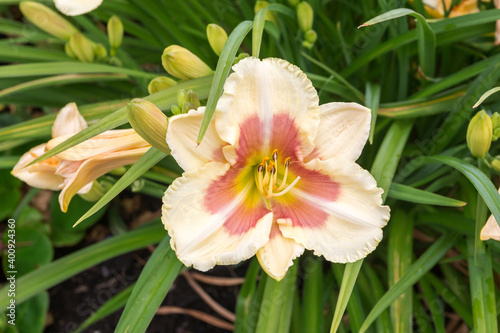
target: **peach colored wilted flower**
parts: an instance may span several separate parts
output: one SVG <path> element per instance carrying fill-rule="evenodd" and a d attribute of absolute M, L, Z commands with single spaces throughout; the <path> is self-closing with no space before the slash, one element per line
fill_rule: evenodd
<path fill-rule="evenodd" d="M 484 241 L 484 240 L 493 239 L 499 241 L 500 241 L 500 227 L 497 222 L 493 215 L 491 215 L 482 229 L 480 235 L 480 239 Z M 500 193 L 500 187 L 499 189 L 499 195 Z"/>
<path fill-rule="evenodd" d="M 317 93 L 310 81 L 299 68 L 281 59 L 267 59 L 245 58 L 233 67 L 234 72 L 227 80 L 214 117 L 202 142 L 197 147 L 196 139 L 204 112 L 204 107 L 170 118 L 167 139 L 172 155 L 186 172 L 171 185 L 165 193 L 162 220 L 171 237 L 171 246 L 184 264 L 205 271 L 217 264 L 234 264 L 256 255 L 263 269 L 276 280 L 282 279 L 295 259 L 308 249 L 332 262 L 344 263 L 357 261 L 373 251 L 382 238 L 382 230 L 389 218 L 389 207 L 382 205 L 381 190 L 372 176 L 355 163 L 368 137 L 371 114 L 369 109 L 355 103 L 330 103 L 320 106 Z"/>
<path fill-rule="evenodd" d="M 75 103 L 68 103 L 58 114 L 52 128 L 52 135 L 53 139 L 46 143 L 36 146 L 22 156 L 12 171 L 13 175 L 31 186 L 51 190 L 62 190 L 59 196 L 59 201 L 62 211 L 66 211 L 70 201 L 76 193 L 84 194 L 89 192 L 94 180 L 108 172 L 121 166 L 135 163 L 151 146 L 132 129 L 114 130 L 104 132 L 42 162 L 26 167 L 30 163 L 45 152 L 87 127 L 86 122 L 79 112 Z"/>
<path fill-rule="evenodd" d="M 477 0 L 463 0 L 458 4 L 450 8 L 454 0 L 422 0 L 428 13 L 432 16 L 438 18 L 442 18 L 446 15 L 444 14 L 449 11 L 448 17 L 453 17 L 465 15 L 478 12 Z M 442 5 L 444 1 L 444 6 Z"/>

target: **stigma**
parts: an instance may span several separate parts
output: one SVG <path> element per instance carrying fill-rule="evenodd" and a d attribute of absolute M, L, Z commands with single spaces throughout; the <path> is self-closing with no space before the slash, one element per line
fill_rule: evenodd
<path fill-rule="evenodd" d="M 266 199 L 270 199 L 272 197 L 284 195 L 294 187 L 300 179 L 299 175 L 294 181 L 287 185 L 288 172 L 290 163 L 290 158 L 288 157 L 284 160 L 283 165 L 284 169 L 282 177 L 279 177 L 279 172 L 281 168 L 278 162 L 278 151 L 276 148 L 271 155 L 271 158 L 265 157 L 260 164 L 256 167 L 255 180 L 259 191 Z"/>

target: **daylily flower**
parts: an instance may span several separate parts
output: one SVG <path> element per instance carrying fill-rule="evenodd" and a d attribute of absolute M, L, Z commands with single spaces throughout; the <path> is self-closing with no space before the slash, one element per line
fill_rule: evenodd
<path fill-rule="evenodd" d="M 79 112 L 75 103 L 70 103 L 60 110 L 53 125 L 52 132 L 53 139 L 46 143 L 36 146 L 22 156 L 12 171 L 13 175 L 33 187 L 51 190 L 62 190 L 59 196 L 59 201 L 62 212 L 66 211 L 70 201 L 75 194 L 83 194 L 89 192 L 95 179 L 116 168 L 136 162 L 151 146 L 132 129 L 116 130 L 107 131 L 81 143 L 55 156 L 33 165 L 25 167 L 30 163 L 45 152 L 87 127 L 85 120 Z"/>
<path fill-rule="evenodd" d="M 491 215 L 482 229 L 480 235 L 480 239 L 484 241 L 484 240 L 493 239 L 499 241 L 500 241 L 500 227 L 497 222 L 493 215 Z M 499 189 L 499 195 L 500 193 L 500 187 Z"/>
<path fill-rule="evenodd" d="M 74 16 L 84 14 L 89 12 L 95 9 L 101 5 L 103 0 L 54 0 L 55 5 L 58 10 L 66 15 L 70 16 Z"/>
<path fill-rule="evenodd" d="M 283 60 L 247 58 L 232 67 L 234 71 L 227 80 L 212 122 L 201 144 L 196 145 L 196 139 L 204 113 L 204 107 L 170 118 L 167 139 L 173 157 L 186 172 L 171 185 L 165 193 L 162 220 L 171 237 L 171 246 L 184 264 L 205 271 L 217 264 L 234 264 L 256 255 L 263 269 L 276 280 L 282 279 L 295 259 L 308 249 L 332 262 L 344 263 L 357 261 L 373 251 L 382 238 L 382 230 L 389 218 L 389 208 L 382 205 L 381 190 L 372 176 L 354 162 L 359 156 L 368 137 L 371 113 L 368 109 L 355 103 L 330 103 L 319 106 L 318 96 L 310 81 L 299 68 Z"/>
<path fill-rule="evenodd" d="M 441 18 L 445 17 L 445 13 L 449 11 L 448 17 L 453 17 L 465 15 L 478 12 L 477 0 L 462 0 L 459 4 L 452 6 L 453 0 L 423 0 L 423 2 L 429 15 L 437 18 Z"/>

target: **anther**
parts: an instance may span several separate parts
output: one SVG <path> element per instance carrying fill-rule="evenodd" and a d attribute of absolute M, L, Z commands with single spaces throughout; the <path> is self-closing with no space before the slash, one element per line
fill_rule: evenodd
<path fill-rule="evenodd" d="M 279 150 L 275 149 L 272 154 L 272 158 L 274 162 L 275 161 L 276 162 L 278 158 L 278 154 L 277 151 Z"/>
<path fill-rule="evenodd" d="M 285 160 L 284 166 L 287 167 L 290 165 L 290 157 L 287 157 Z"/>
<path fill-rule="evenodd" d="M 264 171 L 264 166 L 262 163 L 258 165 L 258 172 L 260 173 Z"/>

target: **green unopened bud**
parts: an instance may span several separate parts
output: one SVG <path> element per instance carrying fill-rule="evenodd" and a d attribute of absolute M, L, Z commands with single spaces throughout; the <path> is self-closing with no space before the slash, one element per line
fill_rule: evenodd
<path fill-rule="evenodd" d="M 201 106 L 198 98 L 194 91 L 190 89 L 187 92 L 184 99 L 184 103 L 189 103 L 194 105 L 194 109 L 196 109 Z"/>
<path fill-rule="evenodd" d="M 305 40 L 313 44 L 316 42 L 317 38 L 317 33 L 313 30 L 311 29 L 306 32 L 305 31 L 304 38 Z"/>
<path fill-rule="evenodd" d="M 71 48 L 70 43 L 68 42 L 66 43 L 65 44 L 65 51 L 66 55 L 67 55 L 72 58 L 77 59 L 77 56 L 76 55 Z"/>
<path fill-rule="evenodd" d="M 148 90 L 149 94 L 153 94 L 157 92 L 171 87 L 177 84 L 178 83 L 174 80 L 170 78 L 166 77 L 157 77 L 150 81 L 148 85 Z"/>
<path fill-rule="evenodd" d="M 214 51 L 219 57 L 221 53 L 226 42 L 228 38 L 227 34 L 223 28 L 216 24 L 210 24 L 208 25 L 207 26 L 207 37 L 210 45 L 213 51 Z"/>
<path fill-rule="evenodd" d="M 256 13 L 263 9 L 268 7 L 271 4 L 267 1 L 257 1 L 254 7 L 254 12 Z M 265 15 L 265 20 L 272 22 L 277 25 L 277 19 L 275 13 L 270 11 L 267 11 Z"/>
<path fill-rule="evenodd" d="M 499 158 L 495 158 L 491 163 L 491 165 L 493 168 L 495 170 L 499 172 L 500 172 L 500 160 Z"/>
<path fill-rule="evenodd" d="M 182 89 L 181 89 L 177 91 L 177 102 L 178 106 L 182 107 L 184 103 L 187 92 L 186 90 Z"/>
<path fill-rule="evenodd" d="M 470 122 L 467 130 L 467 134 L 466 138 L 469 149 L 474 157 L 483 158 L 488 151 L 490 147 L 492 138 L 492 121 L 489 115 L 483 110 L 475 115 Z"/>
<path fill-rule="evenodd" d="M 308 48 L 306 49 L 310 49 L 312 48 L 314 44 L 306 40 L 305 39 L 302 43 L 303 47 Z"/>
<path fill-rule="evenodd" d="M 152 103 L 143 99 L 136 98 L 130 102 L 127 108 L 128 121 L 137 133 L 154 147 L 159 150 L 170 155 L 170 150 L 166 142 L 166 136 L 168 125 L 168 120 L 165 114 Z"/>
<path fill-rule="evenodd" d="M 96 44 L 94 48 L 94 54 L 97 59 L 103 61 L 107 60 L 108 56 L 108 54 L 106 48 L 101 44 Z"/>
<path fill-rule="evenodd" d="M 236 64 L 243 59 L 244 59 L 250 56 L 248 53 L 240 53 L 233 61 L 233 65 Z"/>
<path fill-rule="evenodd" d="M 124 30 L 124 28 L 122 22 L 119 17 L 118 17 L 114 15 L 109 20 L 107 25 L 108 37 L 111 48 L 111 55 L 116 55 L 116 49 L 117 49 L 121 46 L 123 38 Z"/>
<path fill-rule="evenodd" d="M 103 180 L 94 180 L 94 181 L 91 188 L 89 192 L 82 194 L 80 194 L 80 197 L 87 201 L 92 202 L 96 202 L 101 199 L 104 195 L 113 185 L 113 183 L 109 181 Z"/>
<path fill-rule="evenodd" d="M 171 45 L 164 50 L 162 57 L 162 65 L 169 74 L 182 80 L 187 80 L 212 75 L 213 73 L 212 69 L 199 58 L 187 49 L 177 45 Z"/>
<path fill-rule="evenodd" d="M 171 108 L 171 111 L 173 115 L 177 115 L 182 113 L 182 112 L 181 108 L 177 105 L 173 105 Z"/>
<path fill-rule="evenodd" d="M 31 1 L 22 1 L 19 6 L 22 13 L 29 21 L 42 30 L 57 38 L 68 41 L 72 35 L 79 32 L 74 26 L 59 14 L 48 7 L 40 3 Z"/>
<path fill-rule="evenodd" d="M 497 112 L 496 112 L 492 115 L 491 120 L 492 118 L 492 133 L 493 133 L 492 137 L 492 141 L 497 141 L 500 137 L 500 114 Z"/>
<path fill-rule="evenodd" d="M 95 45 L 88 40 L 84 35 L 80 33 L 75 33 L 70 39 L 69 44 L 72 51 L 75 55 L 80 61 L 88 63 L 93 62 L 94 58 L 94 51 Z"/>
<path fill-rule="evenodd" d="M 301 3 L 297 5 L 296 9 L 298 22 L 300 28 L 304 33 L 312 29 L 314 14 L 313 10 L 311 6 L 308 2 L 304 1 L 301 2 Z"/>
<path fill-rule="evenodd" d="M 289 5 L 293 7 L 297 6 L 297 4 L 301 1 L 299 0 L 288 0 Z"/>
<path fill-rule="evenodd" d="M 183 114 L 187 113 L 191 110 L 196 110 L 197 108 L 195 104 L 193 103 L 186 102 L 186 104 L 185 102 L 182 108 L 182 112 Z"/>
<path fill-rule="evenodd" d="M 108 59 L 109 64 L 119 67 L 121 67 L 122 66 L 122 62 L 118 57 L 114 56 L 113 56 Z"/>

